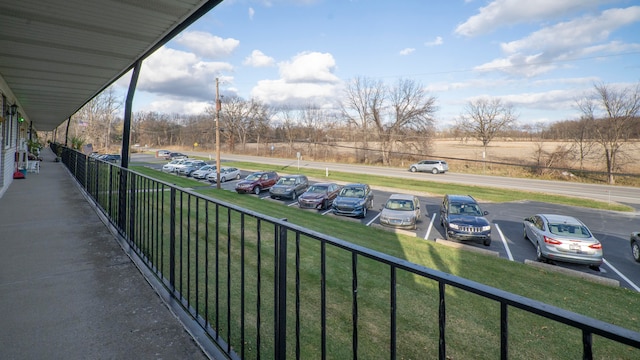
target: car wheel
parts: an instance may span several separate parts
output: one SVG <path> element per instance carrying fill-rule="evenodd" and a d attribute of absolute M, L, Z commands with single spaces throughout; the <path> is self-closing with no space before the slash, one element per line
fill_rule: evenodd
<path fill-rule="evenodd" d="M 363 209 L 362 216 L 360 217 L 365 218 L 366 218 L 367 212 L 367 207 L 366 205 Z"/>
<path fill-rule="evenodd" d="M 542 254 L 540 244 L 536 244 L 536 259 L 539 261 L 544 261 L 544 258 Z"/>
<path fill-rule="evenodd" d="M 237 174 L 235 178 L 237 180 L 241 179 L 240 178 L 240 174 Z"/>
<path fill-rule="evenodd" d="M 226 182 L 226 178 L 224 176 L 220 178 L 220 181 L 221 183 Z"/>
<path fill-rule="evenodd" d="M 523 238 L 528 240 L 529 239 L 526 231 L 526 227 L 523 226 Z"/>
<path fill-rule="evenodd" d="M 259 195 L 261 191 L 261 190 L 260 186 L 255 186 L 253 189 L 254 194 Z"/>
<path fill-rule="evenodd" d="M 297 199 L 297 194 L 295 190 L 292 194 L 292 198 L 290 199 L 295 200 Z"/>
<path fill-rule="evenodd" d="M 637 241 L 633 241 L 632 246 L 631 244 L 633 258 L 636 262 L 640 262 L 640 245 Z"/>
<path fill-rule="evenodd" d="M 321 207 L 321 210 L 327 210 L 329 207 L 329 203 L 327 199 L 323 200 Z"/>
<path fill-rule="evenodd" d="M 485 239 L 483 242 L 484 246 L 488 246 L 486 247 L 490 246 L 491 242 L 491 239 Z"/>
<path fill-rule="evenodd" d="M 431 174 L 438 174 L 439 172 L 437 168 L 433 168 L 431 172 L 433 173 Z"/>
<path fill-rule="evenodd" d="M 417 171 L 416 167 L 412 167 L 411 166 L 410 171 L 415 173 Z"/>

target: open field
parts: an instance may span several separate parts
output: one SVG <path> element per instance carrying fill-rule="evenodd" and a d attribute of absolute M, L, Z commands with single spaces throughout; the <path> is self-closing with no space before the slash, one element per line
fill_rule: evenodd
<path fill-rule="evenodd" d="M 413 149 L 396 148 L 392 157 L 390 166 L 406 168 L 412 163 L 421 159 L 436 158 L 446 160 L 452 172 L 557 180 L 591 183 L 607 183 L 606 168 L 601 147 L 594 146 L 583 159 L 582 164 L 572 150 L 572 142 L 532 140 L 534 141 L 493 140 L 485 150 L 478 140 L 443 139 L 435 139 L 430 153 L 418 153 Z M 340 142 L 329 145 L 316 145 L 305 143 L 249 143 L 244 148 L 238 144 L 232 152 L 239 154 L 273 156 L 288 158 L 295 158 L 298 152 L 304 158 L 317 161 L 380 164 L 381 160 L 376 143 L 370 143 L 366 157 L 361 149 L 356 149 L 357 144 Z M 615 178 L 616 185 L 640 186 L 640 141 L 626 142 L 617 160 L 618 168 Z M 165 147 L 166 149 L 178 151 L 201 151 L 210 155 L 215 149 L 201 145 L 199 148 L 189 147 Z M 222 152 L 231 152 L 222 143 Z"/>

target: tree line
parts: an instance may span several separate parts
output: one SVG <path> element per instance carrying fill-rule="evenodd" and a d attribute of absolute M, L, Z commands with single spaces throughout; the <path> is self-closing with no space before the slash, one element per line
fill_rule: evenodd
<path fill-rule="evenodd" d="M 496 138 L 507 137 L 512 139 L 536 141 L 544 140 L 567 141 L 571 146 L 557 151 L 556 157 L 561 158 L 569 153 L 577 159 L 582 170 L 585 159 L 596 156 L 602 159 L 609 183 L 615 183 L 615 174 L 623 166 L 626 147 L 630 141 L 640 139 L 640 84 L 621 88 L 602 83 L 594 84 L 592 91 L 576 99 L 575 104 L 581 115 L 579 119 L 567 119 L 548 124 L 518 124 L 518 114 L 514 106 L 499 98 L 478 98 L 467 102 L 453 126 L 437 131 L 437 98 L 425 91 L 423 85 L 411 79 L 400 79 L 390 85 L 365 77 L 358 77 L 348 81 L 339 102 L 332 108 L 320 107 L 312 103 L 300 107 L 286 106 L 274 107 L 254 99 L 245 99 L 235 95 L 223 97 L 219 113 L 213 104 L 201 114 L 192 115 L 149 112 L 135 112 L 132 118 L 130 143 L 156 147 L 170 147 L 215 149 L 216 114 L 220 120 L 221 147 L 228 152 L 247 152 L 249 143 L 257 153 L 268 151 L 274 143 L 287 157 L 302 150 L 306 157 L 314 159 L 332 158 L 337 159 L 346 154 L 356 162 L 390 164 L 399 161 L 419 159 L 431 153 L 433 141 L 438 137 L 468 138 L 478 140 L 485 148 Z M 122 139 L 122 100 L 116 97 L 113 90 L 107 90 L 88 102 L 70 121 L 69 134 L 65 134 L 66 123 L 61 125 L 58 137 L 67 136 L 84 143 L 92 143 L 94 149 L 110 149 L 119 145 Z"/>

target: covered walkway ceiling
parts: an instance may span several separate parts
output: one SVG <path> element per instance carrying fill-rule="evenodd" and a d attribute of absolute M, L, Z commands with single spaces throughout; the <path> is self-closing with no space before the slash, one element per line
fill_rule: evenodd
<path fill-rule="evenodd" d="M 17 99 L 19 110 L 31 121 L 37 130 L 49 131 L 54 129 L 77 111 L 88 101 L 132 68 L 136 61 L 143 59 L 222 1 L 221 0 L 0 0 L 0 74 Z"/>

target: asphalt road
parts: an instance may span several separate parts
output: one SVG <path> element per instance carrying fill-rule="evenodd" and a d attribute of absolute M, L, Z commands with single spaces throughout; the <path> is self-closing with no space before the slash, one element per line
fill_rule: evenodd
<path fill-rule="evenodd" d="M 497 252 L 500 257 L 519 262 L 527 260 L 535 261 L 536 257 L 533 245 L 523 238 L 522 219 L 537 213 L 556 213 L 567 214 L 581 219 L 591 230 L 602 243 L 605 261 L 598 272 L 586 266 L 557 262 L 555 266 L 616 280 L 624 287 L 640 291 L 640 265 L 633 260 L 630 250 L 629 237 L 631 232 L 640 230 L 640 211 L 631 213 L 591 209 L 538 202 L 520 201 L 515 203 L 481 203 L 482 208 L 490 213 L 487 218 L 492 224 L 492 244 L 488 247 L 478 243 L 468 245 Z M 605 185 L 579 184 L 537 180 L 504 178 L 500 177 L 449 173 L 437 175 L 426 173 L 411 173 L 407 170 L 367 166 L 344 165 L 340 164 L 230 155 L 223 155 L 222 160 L 259 162 L 274 164 L 280 173 L 295 173 L 298 168 L 326 169 L 330 176 L 331 171 L 353 172 L 410 178 L 416 178 L 465 184 L 480 184 L 508 188 L 582 197 L 606 201 L 617 201 L 640 209 L 640 189 Z M 438 197 L 420 196 L 424 216 L 414 232 L 416 237 L 431 241 L 444 238 L 443 228 L 439 224 L 439 208 L 442 198 Z M 387 190 L 374 189 L 374 206 L 365 219 L 343 218 L 349 221 L 356 221 L 368 226 L 378 224 L 378 212 L 390 194 Z M 158 161 L 147 155 L 137 155 L 135 161 L 149 162 L 159 167 L 166 161 Z M 268 192 L 263 192 L 260 196 L 269 201 L 278 201 L 290 206 L 296 206 L 295 202 L 270 199 Z M 235 181 L 221 184 L 221 188 L 234 191 Z M 330 211 L 304 210 L 315 211 L 324 216 L 335 216 Z"/>

